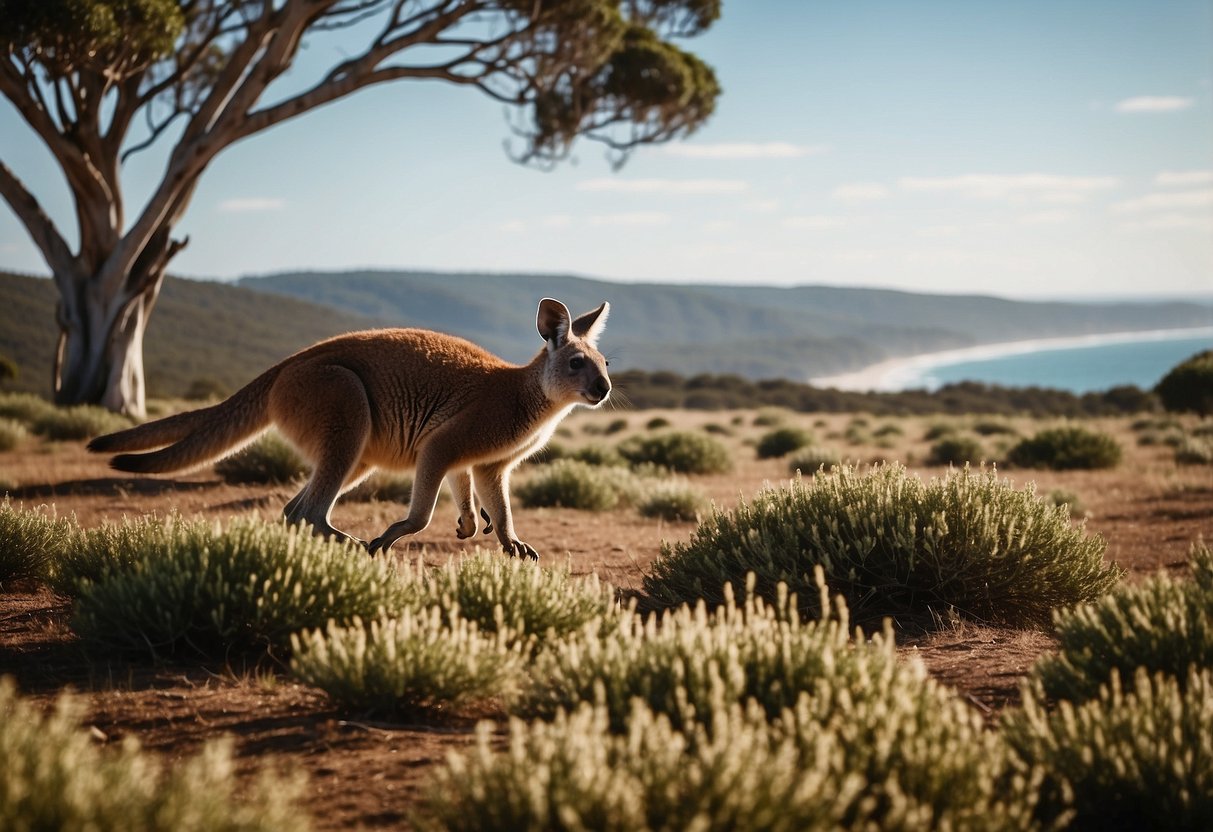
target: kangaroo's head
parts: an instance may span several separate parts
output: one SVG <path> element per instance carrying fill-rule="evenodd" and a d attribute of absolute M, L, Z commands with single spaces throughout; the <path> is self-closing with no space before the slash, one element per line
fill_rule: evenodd
<path fill-rule="evenodd" d="M 550 298 L 540 301 L 537 317 L 537 328 L 546 343 L 545 360 L 542 381 L 544 392 L 551 401 L 561 404 L 584 404 L 597 408 L 609 397 L 611 386 L 607 371 L 607 361 L 596 348 L 598 339 L 605 326 L 610 307 L 606 302 L 594 310 L 573 320 L 565 304 Z"/>

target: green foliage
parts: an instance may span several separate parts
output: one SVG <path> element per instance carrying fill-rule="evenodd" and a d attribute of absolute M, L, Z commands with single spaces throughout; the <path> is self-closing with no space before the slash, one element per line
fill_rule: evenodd
<path fill-rule="evenodd" d="M 956 425 L 950 422 L 936 422 L 929 426 L 923 436 L 924 441 L 933 441 L 955 434 L 958 429 Z"/>
<path fill-rule="evenodd" d="M 1131 689 L 1137 669 L 1167 674 L 1182 684 L 1191 668 L 1213 668 L 1213 554 L 1204 544 L 1193 547 L 1191 559 L 1196 580 L 1176 580 L 1163 573 L 1138 584 L 1119 586 L 1110 593 L 1088 605 L 1058 613 L 1055 624 L 1060 650 L 1039 660 L 1033 671 L 1048 698 L 1070 700 L 1076 704 L 1094 699 L 1115 673 L 1126 690 Z"/>
<path fill-rule="evenodd" d="M 1011 436 L 1016 435 L 1018 432 L 1013 426 L 1000 420 L 987 419 L 975 422 L 972 429 L 976 433 L 982 436 L 1004 435 Z"/>
<path fill-rule="evenodd" d="M 940 439 L 932 445 L 931 449 L 926 461 L 930 465 L 955 465 L 978 464 L 985 461 L 985 450 L 980 441 L 973 438 L 954 434 L 950 434 Z"/>
<path fill-rule="evenodd" d="M 133 424 L 127 417 L 114 413 L 95 405 L 78 405 L 64 408 L 51 408 L 35 417 L 31 426 L 32 431 L 51 440 L 82 440 L 128 428 Z"/>
<path fill-rule="evenodd" d="M 1013 446 L 1008 453 L 1007 461 L 1016 466 L 1027 468 L 1045 468 L 1054 470 L 1099 469 L 1115 467 L 1121 460 L 1121 448 L 1114 438 L 1106 434 L 1079 426 L 1067 426 L 1043 430 Z"/>
<path fill-rule="evenodd" d="M 13 450 L 27 439 L 28 432 L 22 423 L 12 419 L 0 418 L 0 452 Z"/>
<path fill-rule="evenodd" d="M 0 827 L 11 832 L 34 832 L 38 830 L 94 830 L 98 832 L 126 832 L 132 830 L 175 832 L 244 832 L 310 828 L 310 823 L 297 807 L 303 783 L 262 773 L 251 786 L 237 784 L 230 741 L 206 744 L 198 755 L 165 768 L 130 739 L 113 749 L 98 746 L 82 723 L 84 709 L 78 701 L 62 696 L 51 714 L 17 696 L 10 678 L 0 678 L 0 816 Z"/>
<path fill-rule="evenodd" d="M 150 548 L 169 547 L 183 522 L 175 513 L 167 520 L 148 515 L 135 519 L 125 518 L 119 523 L 106 522 L 96 527 L 86 529 L 70 524 L 70 535 L 65 535 L 55 555 L 48 564 L 48 584 L 60 595 L 75 598 L 85 586 L 135 569 Z M 197 525 L 202 532 L 206 526 Z"/>
<path fill-rule="evenodd" d="M 660 417 L 654 417 L 647 421 L 645 426 L 647 430 L 658 430 L 670 427 L 671 423 L 667 418 L 658 416 Z"/>
<path fill-rule="evenodd" d="M 813 436 L 807 431 L 794 427 L 780 427 L 766 433 L 759 439 L 756 449 L 758 458 L 765 459 L 781 457 L 813 443 Z"/>
<path fill-rule="evenodd" d="M 1185 437 L 1175 448 L 1175 460 L 1177 464 L 1192 465 L 1208 465 L 1213 464 L 1213 441 L 1196 437 Z"/>
<path fill-rule="evenodd" d="M 8 0 L 0 9 L 0 42 L 12 50 L 33 49 L 42 64 L 58 74 L 68 74 L 86 67 L 99 72 L 109 69 L 118 79 L 155 59 L 170 54 L 186 23 L 179 4 L 169 0 Z"/>
<path fill-rule="evenodd" d="M 794 474 L 800 472 L 806 475 L 811 475 L 824 467 L 827 471 L 834 466 L 842 464 L 843 459 L 840 453 L 834 449 L 818 446 L 813 446 L 792 454 L 788 461 L 789 473 Z"/>
<path fill-rule="evenodd" d="M 628 464 L 615 448 L 600 444 L 589 444 L 577 450 L 567 454 L 568 458 L 597 466 L 624 466 Z"/>
<path fill-rule="evenodd" d="M 756 427 L 776 427 L 784 423 L 787 419 L 789 415 L 788 411 L 782 408 L 776 408 L 768 407 L 760 410 L 752 420 L 752 424 Z"/>
<path fill-rule="evenodd" d="M 156 654 L 185 649 L 208 655 L 223 655 L 233 650 L 278 648 L 288 644 L 291 633 L 337 621 L 370 620 L 402 607 L 407 595 L 398 575 L 384 561 L 368 559 L 360 548 L 316 538 L 310 529 L 239 519 L 223 530 L 169 518 L 161 530 L 129 539 L 129 564 L 79 588 L 72 626 L 87 643 L 106 648 Z"/>
<path fill-rule="evenodd" d="M 498 696 L 508 697 L 513 691 L 521 665 L 520 644 L 511 645 L 507 631 L 482 636 L 474 624 L 460 617 L 457 606 L 445 611 L 436 607 L 423 611 L 404 610 L 393 618 L 372 622 L 366 627 L 356 617 L 347 627 L 330 623 L 327 628 L 291 636 L 293 674 L 305 683 L 318 687 L 346 707 L 387 711 L 453 708 L 466 702 Z"/>
<path fill-rule="evenodd" d="M 41 418 L 55 411 L 55 406 L 39 396 L 29 393 L 0 393 L 0 418 L 10 419 L 24 425 L 28 428 Z"/>
<path fill-rule="evenodd" d="M 1058 488 L 1051 491 L 1043 498 L 1049 503 L 1055 506 L 1066 506 L 1071 518 L 1081 518 L 1087 510 L 1078 493 L 1068 489 Z"/>
<path fill-rule="evenodd" d="M 14 505 L 6 496 L 0 504 L 0 588 L 6 587 L 12 582 L 22 580 L 39 580 L 45 578 L 49 567 L 68 544 L 78 528 L 73 520 L 54 517 L 45 506 L 31 511 Z"/>
<path fill-rule="evenodd" d="M 1209 738 L 1213 736 L 1213 670 L 1206 667 L 1186 674 L 1182 681 L 1166 674 L 1149 675 L 1143 667 L 1131 678 L 1132 692 L 1122 691 L 1118 676 L 1100 690 L 1098 696 L 1078 705 L 1063 700 L 1053 713 L 1044 709 L 1042 692 L 1028 688 L 1023 707 L 1004 719 L 1003 734 L 1025 768 L 1036 767 L 1044 772 L 1038 816 L 1045 825 L 1059 822 L 1071 830 L 1141 829 L 1206 830 L 1213 827 L 1213 755 L 1209 754 Z"/>
<path fill-rule="evenodd" d="M 503 629 L 514 639 L 544 642 L 559 638 L 605 618 L 615 609 L 612 588 L 599 583 L 596 574 L 585 578 L 574 578 L 567 567 L 547 568 L 519 559 L 503 558 L 498 554 L 478 551 L 475 555 L 450 561 L 443 567 L 429 571 L 419 566 L 407 576 L 411 605 L 418 610 L 436 606 L 449 611 L 458 610 L 458 615 L 475 623 L 481 632 L 494 632 Z"/>
<path fill-rule="evenodd" d="M 263 435 L 241 451 L 216 463 L 213 469 L 225 482 L 231 484 L 286 484 L 300 478 L 307 473 L 307 465 L 293 446 L 274 431 Z"/>
<path fill-rule="evenodd" d="M 623 431 L 628 428 L 628 420 L 625 418 L 616 418 L 606 425 L 604 432 L 605 435 L 612 435 Z"/>
<path fill-rule="evenodd" d="M 626 501 L 634 477 L 625 470 L 605 468 L 570 459 L 560 459 L 534 473 L 513 487 L 513 493 L 525 507 L 560 507 L 594 511 L 607 511 Z"/>
<path fill-rule="evenodd" d="M 731 469 L 732 461 L 726 447 L 712 437 L 689 431 L 671 431 L 655 436 L 636 436 L 621 443 L 618 448 L 620 454 L 633 465 L 648 463 L 677 472 L 696 474 L 722 473 Z"/>
<path fill-rule="evenodd" d="M 1157 384 L 1154 390 L 1167 411 L 1180 412 L 1190 411 L 1203 415 L 1213 415 L 1213 350 L 1206 350 L 1187 359 L 1170 370 Z"/>
<path fill-rule="evenodd" d="M 642 516 L 670 521 L 690 521 L 697 520 L 709 502 L 700 490 L 684 482 L 664 480 L 659 481 L 645 490 L 637 503 L 637 509 Z"/>
<path fill-rule="evenodd" d="M 817 589 L 808 578 L 819 564 L 831 591 L 843 594 L 854 613 L 868 619 L 889 615 L 926 619 L 930 612 L 951 609 L 976 620 L 1014 625 L 1048 623 L 1051 609 L 1094 599 L 1117 581 L 1119 570 L 1101 563 L 1105 542 L 1072 525 L 1067 512 L 1037 499 L 1031 488 L 1017 491 L 993 472 L 957 471 L 926 484 L 897 464 L 876 467 L 865 476 L 845 467 L 807 482 L 796 478 L 787 487 L 769 489 L 730 512 L 717 512 L 701 523 L 688 543 L 666 544 L 643 583 L 647 592 L 663 604 L 676 605 L 704 598 L 714 606 L 724 601 L 721 589 L 727 583 L 740 592 L 748 572 L 756 573 L 758 593 L 773 599 L 778 583 L 785 582 L 812 614 Z"/>

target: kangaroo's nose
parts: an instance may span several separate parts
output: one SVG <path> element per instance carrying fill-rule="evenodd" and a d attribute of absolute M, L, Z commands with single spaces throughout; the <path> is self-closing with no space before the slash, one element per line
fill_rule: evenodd
<path fill-rule="evenodd" d="M 594 391 L 602 398 L 606 398 L 612 388 L 607 378 L 603 377 L 599 377 L 594 384 Z"/>

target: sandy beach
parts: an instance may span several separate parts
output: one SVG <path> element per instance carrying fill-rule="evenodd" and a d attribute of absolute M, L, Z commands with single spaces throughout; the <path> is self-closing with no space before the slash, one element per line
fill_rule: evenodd
<path fill-rule="evenodd" d="M 854 391 L 889 392 L 923 385 L 922 377 L 925 372 L 934 367 L 958 362 L 989 359 L 1053 349 L 1060 349 L 1121 343 L 1153 341 L 1189 337 L 1213 336 L 1213 327 L 1190 328 L 1095 334 L 1080 336 L 1047 338 L 995 343 L 889 359 L 853 372 L 810 378 L 809 383 L 818 387 Z"/>

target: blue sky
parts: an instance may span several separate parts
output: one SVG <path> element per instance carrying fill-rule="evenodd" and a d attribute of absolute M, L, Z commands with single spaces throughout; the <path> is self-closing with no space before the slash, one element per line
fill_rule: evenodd
<path fill-rule="evenodd" d="M 1176 0 L 1032 0 L 1000 3 L 921 0 L 726 0 L 721 21 L 689 46 L 715 67 L 725 92 L 710 123 L 683 143 L 641 149 L 616 173 L 594 143 L 579 144 L 572 160 L 549 172 L 514 165 L 503 148 L 509 134 L 502 107 L 472 91 L 429 82 L 407 82 L 368 91 L 229 149 L 206 174 L 180 231 L 192 239 L 172 270 L 188 276 L 224 278 L 294 269 L 392 268 L 567 273 L 629 281 L 881 286 L 935 292 L 979 292 L 1023 297 L 1213 293 L 1213 2 Z M 0 104 L 0 156 L 43 198 L 52 216 L 68 220 L 66 192 L 55 172 L 6 102 Z M 15 217 L 0 208 L 0 267 L 25 272 L 46 272 Z M 164 159 L 151 152 L 134 157 L 127 172 L 130 193 L 139 194 L 158 173 Z M 313 44 L 295 74 L 300 79 L 326 65 L 343 47 L 330 41 Z"/>

